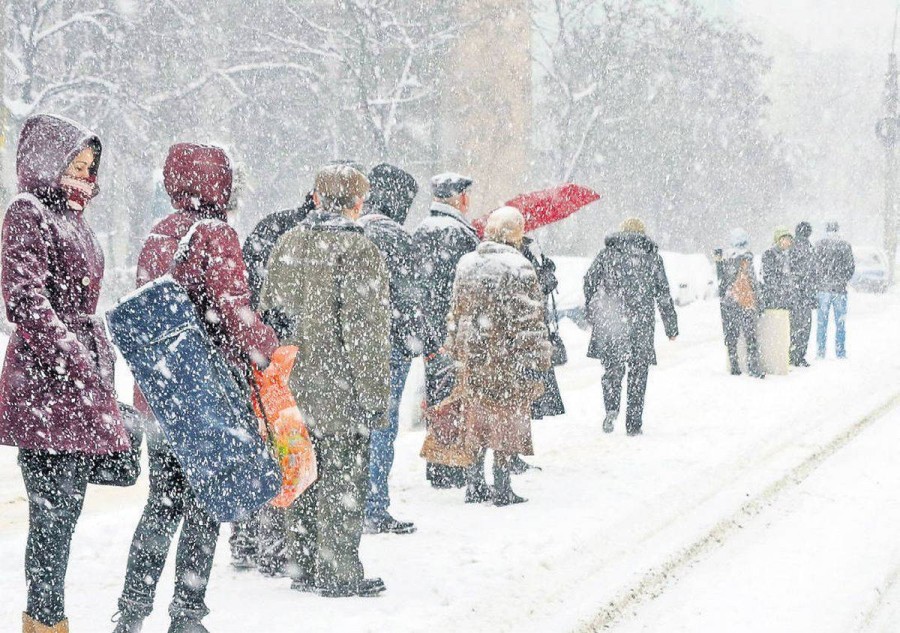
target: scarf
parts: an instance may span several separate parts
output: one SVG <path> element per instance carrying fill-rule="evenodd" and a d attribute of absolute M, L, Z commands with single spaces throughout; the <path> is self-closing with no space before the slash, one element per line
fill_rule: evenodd
<path fill-rule="evenodd" d="M 96 182 L 96 176 L 91 176 L 85 179 L 65 175 L 60 178 L 60 185 L 67 198 L 67 204 L 69 208 L 78 211 L 82 211 L 86 206 L 99 192 L 99 188 Z"/>

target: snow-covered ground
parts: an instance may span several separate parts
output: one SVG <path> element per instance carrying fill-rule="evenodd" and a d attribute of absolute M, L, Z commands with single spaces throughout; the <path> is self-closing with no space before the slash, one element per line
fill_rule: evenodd
<path fill-rule="evenodd" d="M 727 376 L 716 302 L 698 302 L 679 310 L 681 338 L 658 341 L 660 366 L 651 371 L 643 437 L 626 438 L 622 421 L 612 436 L 601 433 L 600 365 L 583 357 L 588 335 L 566 321 L 562 327 L 572 362 L 558 371 L 569 415 L 535 423 L 536 463 L 544 469 L 518 477 L 513 485 L 530 503 L 502 509 L 462 504 L 462 491 L 435 491 L 425 485 L 420 450 L 422 431 L 407 429 L 400 435 L 392 484 L 395 516 L 416 521 L 420 531 L 410 536 L 364 536 L 362 554 L 368 574 L 383 576 L 389 590 L 378 599 L 330 600 L 290 591 L 288 580 L 271 580 L 229 568 L 225 528 L 209 589 L 207 626 L 215 633 L 259 631 L 561 631 L 586 630 L 659 631 L 900 631 L 900 542 L 894 538 L 900 521 L 900 502 L 891 494 L 900 488 L 900 469 L 892 458 L 900 436 L 900 294 L 850 296 L 848 360 L 813 362 L 813 367 L 763 381 Z M 133 490 L 91 488 L 75 539 L 66 591 L 73 631 L 107 632 L 122 581 L 128 545 L 147 493 L 144 479 Z M 14 631 L 25 599 L 22 564 L 27 516 L 14 450 L 2 448 L 0 462 L 0 631 Z M 146 632 L 165 631 L 172 570 L 169 566 Z"/>

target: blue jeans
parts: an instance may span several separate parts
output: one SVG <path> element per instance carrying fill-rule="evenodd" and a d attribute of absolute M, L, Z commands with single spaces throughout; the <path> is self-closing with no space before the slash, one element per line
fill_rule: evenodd
<path fill-rule="evenodd" d="M 836 356 L 843 359 L 846 355 L 845 344 L 846 335 L 845 326 L 847 307 L 847 293 L 818 292 L 817 334 L 817 353 L 820 358 L 825 356 L 829 315 L 830 309 L 834 311 L 836 337 L 835 340 Z"/>
<path fill-rule="evenodd" d="M 390 504 L 388 485 L 388 479 L 394 459 L 394 444 L 399 428 L 399 412 L 400 402 L 411 363 L 400 350 L 393 350 L 391 355 L 390 370 L 390 398 L 388 410 L 389 425 L 385 428 L 373 430 L 370 437 L 370 459 L 369 463 L 370 485 L 366 508 L 366 520 L 376 520 L 384 517 Z"/>

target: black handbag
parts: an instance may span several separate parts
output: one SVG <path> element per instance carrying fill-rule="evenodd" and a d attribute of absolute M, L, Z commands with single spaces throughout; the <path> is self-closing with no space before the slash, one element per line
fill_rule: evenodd
<path fill-rule="evenodd" d="M 553 321 L 549 333 L 549 341 L 552 347 L 552 354 L 551 361 L 553 366 L 558 366 L 565 365 L 568 361 L 568 356 L 565 344 L 559 332 L 559 322 L 554 293 L 550 293 Z"/>
<path fill-rule="evenodd" d="M 141 445 L 144 434 L 144 416 L 133 407 L 120 402 L 118 404 L 126 430 L 132 446 L 126 451 L 108 454 L 91 456 L 91 468 L 88 479 L 90 484 L 126 487 L 134 485 L 139 477 L 141 469 L 140 465 Z"/>

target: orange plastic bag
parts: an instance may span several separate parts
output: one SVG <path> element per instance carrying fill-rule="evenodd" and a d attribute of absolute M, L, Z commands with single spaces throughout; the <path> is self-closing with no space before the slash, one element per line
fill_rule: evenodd
<path fill-rule="evenodd" d="M 282 471 L 282 490 L 269 504 L 283 509 L 289 506 L 317 479 L 317 469 L 315 453 L 307 428 L 288 386 L 288 382 L 298 350 L 297 346 L 283 346 L 276 350 L 269 365 L 264 372 L 254 371 L 259 390 L 258 397 L 253 398 L 254 409 L 260 421 L 260 431 L 264 438 L 268 436 L 263 411 L 268 420 L 273 436 L 271 440 Z"/>

